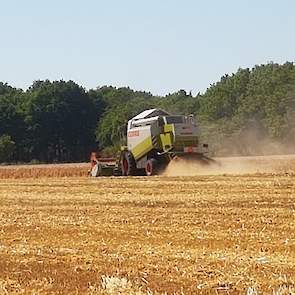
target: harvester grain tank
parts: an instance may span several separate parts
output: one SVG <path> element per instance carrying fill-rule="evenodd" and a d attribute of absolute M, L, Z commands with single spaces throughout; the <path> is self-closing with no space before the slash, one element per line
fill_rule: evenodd
<path fill-rule="evenodd" d="M 166 111 L 159 109 L 150 109 L 142 112 L 129 120 L 125 129 L 125 145 L 121 146 L 121 151 L 118 152 L 116 159 L 110 160 L 107 164 L 105 160 L 97 159 L 95 154 L 92 154 L 91 160 L 92 166 L 90 173 L 91 176 L 110 175 L 120 175 L 124 176 L 135 175 L 153 175 L 158 174 L 166 168 L 170 161 L 178 158 L 195 159 L 204 162 L 211 161 L 205 155 L 208 151 L 208 145 L 204 144 L 199 141 L 199 131 L 195 119 L 192 115 L 187 116 L 179 115 L 171 115 Z"/>

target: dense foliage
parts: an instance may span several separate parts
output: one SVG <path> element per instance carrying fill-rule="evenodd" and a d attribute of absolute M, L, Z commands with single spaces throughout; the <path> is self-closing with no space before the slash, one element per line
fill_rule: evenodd
<path fill-rule="evenodd" d="M 98 148 L 102 149 L 118 146 L 120 141 L 120 129 L 128 119 L 146 108 L 159 107 L 176 114 L 196 114 L 201 128 L 203 140 L 208 141 L 215 153 L 224 154 L 239 154 L 262 153 L 258 146 L 263 142 L 270 146 L 274 143 L 287 144 L 294 143 L 293 139 L 295 134 L 295 67 L 293 63 L 288 62 L 282 65 L 271 63 L 266 65 L 256 66 L 252 69 L 239 69 L 235 74 L 223 76 L 220 81 L 210 86 L 204 94 L 191 95 L 182 90 L 162 97 L 153 96 L 150 92 L 135 91 L 129 88 L 103 87 L 87 91 L 72 81 L 35 81 L 31 87 L 25 91 L 14 88 L 4 83 L 0 83 L 0 162 L 27 162 L 35 160 L 45 162 L 81 161 L 86 160 L 90 151 Z"/>

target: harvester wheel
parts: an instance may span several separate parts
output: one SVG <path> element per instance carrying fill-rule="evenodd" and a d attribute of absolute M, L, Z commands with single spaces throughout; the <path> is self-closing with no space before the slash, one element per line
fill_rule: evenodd
<path fill-rule="evenodd" d="M 121 164 L 122 175 L 125 176 L 137 175 L 136 174 L 136 169 L 137 171 L 136 164 L 135 160 L 131 152 L 125 152 L 122 157 Z"/>
<path fill-rule="evenodd" d="M 147 161 L 145 167 L 145 171 L 147 176 L 149 176 L 156 175 L 157 173 L 157 160 L 153 158 L 152 158 L 148 160 Z"/>

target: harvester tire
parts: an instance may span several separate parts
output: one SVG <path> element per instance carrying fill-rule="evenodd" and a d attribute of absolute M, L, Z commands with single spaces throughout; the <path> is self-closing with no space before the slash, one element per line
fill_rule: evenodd
<path fill-rule="evenodd" d="M 122 175 L 125 176 L 129 176 L 136 175 L 137 169 L 135 160 L 131 152 L 124 152 L 123 156 L 122 154 L 121 167 Z"/>
<path fill-rule="evenodd" d="M 153 158 L 152 158 L 148 160 L 147 161 L 145 167 L 145 171 L 147 176 L 149 176 L 156 175 L 158 171 L 158 167 L 157 167 L 158 165 L 157 160 Z"/>

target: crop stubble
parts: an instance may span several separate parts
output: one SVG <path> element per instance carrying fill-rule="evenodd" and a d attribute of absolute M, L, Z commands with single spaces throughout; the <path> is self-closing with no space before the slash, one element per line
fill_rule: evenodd
<path fill-rule="evenodd" d="M 293 288 L 295 279 L 295 187 L 294 176 L 284 175 L 257 174 L 257 175 L 174 177 L 103 178 L 99 179 L 77 178 L 2 179 L 0 183 L 0 291 L 12 293 L 20 291 L 29 294 L 33 292 L 47 293 L 74 294 L 88 293 L 105 294 L 109 290 L 100 282 L 104 276 L 126 279 L 132 284 L 132 290 L 186 294 L 206 293 L 235 294 L 245 293 L 249 287 L 262 292 L 270 293 L 281 288 Z"/>

